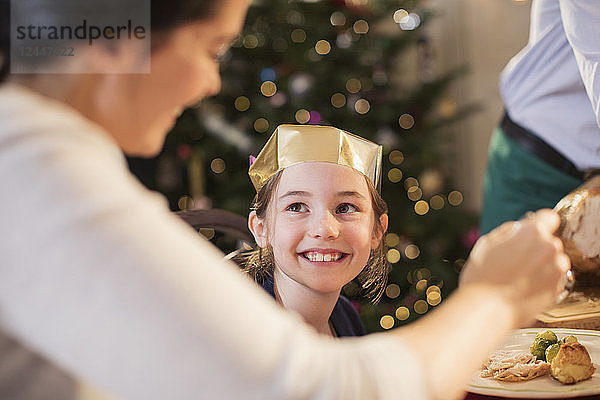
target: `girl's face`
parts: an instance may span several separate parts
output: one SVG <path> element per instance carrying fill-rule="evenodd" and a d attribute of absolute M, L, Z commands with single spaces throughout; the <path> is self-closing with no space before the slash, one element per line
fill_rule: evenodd
<path fill-rule="evenodd" d="M 249 0 L 213 0 L 218 2 L 216 14 L 209 19 L 190 23 L 177 28 L 153 51 L 150 59 L 152 71 L 148 74 L 116 75 L 109 77 L 103 89 L 106 94 L 100 104 L 100 118 L 126 153 L 133 155 L 149 156 L 157 154 L 162 147 L 166 134 L 173 126 L 178 115 L 187 107 L 193 105 L 203 98 L 219 92 L 221 83 L 219 73 L 219 57 L 236 37 L 242 28 Z"/>
<path fill-rule="evenodd" d="M 264 221 L 251 217 L 251 227 L 260 246 L 271 245 L 274 253 L 276 274 L 280 273 L 295 283 L 316 292 L 323 293 L 339 292 L 343 286 L 356 277 L 367 263 L 371 250 L 377 247 L 383 233 L 375 228 L 374 213 L 370 195 L 364 176 L 352 168 L 324 162 L 300 163 L 285 169 L 268 208 L 267 216 Z M 383 215 L 382 220 L 384 231 L 387 227 L 387 216 Z"/>

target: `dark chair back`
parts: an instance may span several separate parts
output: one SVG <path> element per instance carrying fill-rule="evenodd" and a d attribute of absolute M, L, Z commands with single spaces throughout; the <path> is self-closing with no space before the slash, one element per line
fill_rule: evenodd
<path fill-rule="evenodd" d="M 237 240 L 251 244 L 255 243 L 253 237 L 247 226 L 247 218 L 229 211 L 218 209 L 209 209 L 207 210 L 187 210 L 175 212 L 177 215 L 199 232 L 204 229 L 212 230 L 220 232 Z"/>

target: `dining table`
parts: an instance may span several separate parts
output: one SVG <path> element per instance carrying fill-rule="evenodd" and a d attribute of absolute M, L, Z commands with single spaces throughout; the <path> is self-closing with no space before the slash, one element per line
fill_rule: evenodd
<path fill-rule="evenodd" d="M 530 400 L 531 398 L 508 397 L 504 397 L 485 395 L 471 393 L 467 393 L 463 400 Z M 600 394 L 596 395 L 573 397 L 568 397 L 568 399 L 573 400 L 600 400 Z M 536 398 L 539 400 L 551 400 L 550 398 Z M 551 399 L 556 400 L 556 397 Z"/>

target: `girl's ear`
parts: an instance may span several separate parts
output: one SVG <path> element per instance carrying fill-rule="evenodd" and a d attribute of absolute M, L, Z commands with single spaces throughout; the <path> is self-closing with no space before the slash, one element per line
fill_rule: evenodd
<path fill-rule="evenodd" d="M 372 240 L 371 247 L 372 249 L 376 249 L 379 245 L 383 237 L 388 228 L 388 215 L 383 213 L 380 217 L 380 226 L 375 229 Z"/>
<path fill-rule="evenodd" d="M 266 247 L 268 243 L 267 238 L 267 232 L 265 224 L 263 219 L 259 218 L 255 211 L 251 211 L 248 217 L 248 227 L 253 235 L 256 242 L 258 246 L 262 248 Z"/>

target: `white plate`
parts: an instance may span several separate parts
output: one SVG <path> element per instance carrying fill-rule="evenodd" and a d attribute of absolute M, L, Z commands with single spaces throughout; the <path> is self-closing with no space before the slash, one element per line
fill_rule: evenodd
<path fill-rule="evenodd" d="M 600 331 L 596 331 L 576 329 L 544 328 L 520 329 L 509 335 L 499 349 L 529 351 L 529 347 L 537 333 L 549 329 L 556 333 L 559 339 L 568 335 L 573 335 L 577 337 L 578 341 L 586 347 L 590 355 L 596 370 L 591 379 L 571 385 L 564 385 L 555 380 L 549 375 L 522 382 L 504 382 L 489 378 L 480 378 L 478 372 L 473 378 L 467 390 L 473 393 L 487 395 L 536 399 L 537 398 L 567 398 L 600 394 Z"/>

